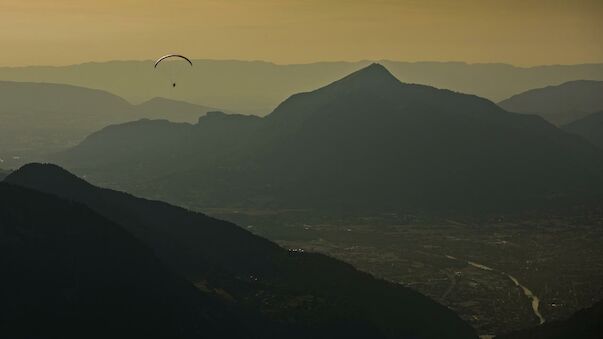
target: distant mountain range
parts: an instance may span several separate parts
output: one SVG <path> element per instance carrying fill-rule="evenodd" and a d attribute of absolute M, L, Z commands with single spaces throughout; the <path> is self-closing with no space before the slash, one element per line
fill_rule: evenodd
<path fill-rule="evenodd" d="M 554 124 L 561 126 L 583 118 L 592 113 L 603 110 L 603 81 L 595 81 L 579 80 L 564 83 L 560 85 L 534 89 L 513 96 L 500 102 L 499 105 L 507 111 L 530 114 L 537 114 Z"/>
<path fill-rule="evenodd" d="M 152 61 L 117 61 L 57 67 L 36 66 L 28 67 L 10 67 L 0 68 L 0 80 L 62 83 L 105 90 L 123 97 L 132 102 L 142 102 L 154 97 L 166 97 L 235 111 L 240 113 L 266 115 L 291 94 L 308 91 L 325 85 L 350 73 L 370 65 L 373 61 L 347 62 L 328 62 L 294 65 L 280 65 L 257 61 L 211 60 L 193 60 L 194 65 L 188 73 L 178 79 L 178 86 L 173 89 L 172 84 L 154 71 Z M 476 95 L 499 101 L 527 90 L 574 80 L 603 80 L 603 64 L 561 65 L 541 66 L 525 68 L 502 64 L 468 64 L 460 62 L 401 62 L 384 60 L 379 62 L 388 68 L 396 77 L 405 82 L 423 84 Z"/>
<path fill-rule="evenodd" d="M 156 119 L 165 119 L 174 122 L 182 122 L 195 123 L 202 116 L 209 112 L 216 111 L 220 111 L 219 109 L 193 104 L 187 102 L 168 99 L 160 97 L 155 97 L 133 107 L 139 118 Z M 224 111 L 231 114 L 233 112 Z"/>
<path fill-rule="evenodd" d="M 299 207 L 337 209 L 455 209 L 510 208 L 602 193 L 603 153 L 581 138 L 564 132 L 536 116 L 506 112 L 486 99 L 425 86 L 401 83 L 381 65 L 373 64 L 323 88 L 291 96 L 265 118 L 215 113 L 202 118 L 196 125 L 173 124 L 165 121 L 142 121 L 108 127 L 92 135 L 79 145 L 55 160 L 96 182 L 189 206 Z"/>
<path fill-rule="evenodd" d="M 501 336 L 496 336 L 497 339 L 565 339 L 569 338 L 576 339 L 599 339 L 603 337 L 603 301 L 599 301 L 593 306 L 578 312 L 570 317 L 569 319 L 549 322 L 536 327 Z"/>
<path fill-rule="evenodd" d="M 562 127 L 565 131 L 576 134 L 581 136 L 603 149 L 603 111 L 593 113 L 583 118 L 570 123 Z"/>
<path fill-rule="evenodd" d="M 77 332 L 80 328 L 97 329 L 91 335 L 116 337 L 111 331 L 131 337 L 176 337 L 343 338 L 476 338 L 473 330 L 450 310 L 408 288 L 376 279 L 348 265 L 322 255 L 284 249 L 229 223 L 160 202 L 141 199 L 124 193 L 95 187 L 54 165 L 29 164 L 10 174 L 0 186 L 0 244 L 3 294 L 2 321 L 16 321 L 7 328 L 23 335 L 42 333 L 48 335 L 63 330 Z M 47 325 L 52 331 L 42 332 Z M 30 304 L 37 307 L 18 308 Z M 177 276 L 187 278 L 187 284 Z M 36 193 L 30 189 L 52 194 Z"/>
<path fill-rule="evenodd" d="M 111 124 L 115 124 L 143 118 L 166 119 L 177 122 L 196 122 L 200 116 L 214 109 L 178 101 L 156 98 L 139 105 L 133 105 L 119 97 L 104 91 L 66 85 L 43 83 L 0 82 L 0 158 L 6 167 L 11 167 L 31 160 L 43 154 L 63 150 L 80 142 L 90 133 Z"/>

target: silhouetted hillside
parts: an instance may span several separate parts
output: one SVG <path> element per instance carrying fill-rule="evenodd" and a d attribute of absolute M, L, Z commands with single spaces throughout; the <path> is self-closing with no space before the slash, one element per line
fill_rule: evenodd
<path fill-rule="evenodd" d="M 161 260 L 201 288 L 218 291 L 250 312 L 259 310 L 262 315 L 286 328 L 293 328 L 298 337 L 329 338 L 474 338 L 473 330 L 450 310 L 407 288 L 375 279 L 369 275 L 357 271 L 351 266 L 318 254 L 287 251 L 230 223 L 218 220 L 160 202 L 141 199 L 127 194 L 95 187 L 54 165 L 30 164 L 14 172 L 4 180 L 9 183 L 33 188 L 86 204 L 96 212 L 119 224 L 153 249 Z"/>
<path fill-rule="evenodd" d="M 521 113 L 536 114 L 557 125 L 564 125 L 585 117 L 591 113 L 598 111 L 603 110 L 603 81 L 595 81 L 579 80 L 567 82 L 557 86 L 550 86 L 542 88 L 534 89 L 518 94 L 500 102 L 499 105 L 508 111 Z"/>
<path fill-rule="evenodd" d="M 121 227 L 80 204 L 5 183 L 0 183 L 0 294 L 0 338 L 222 338 L 261 337 L 243 323 L 247 319 L 231 303 L 199 290 L 164 267 L 149 248 L 124 231 Z"/>
<path fill-rule="evenodd" d="M 38 81 L 62 83 L 106 90 L 121 96 L 133 102 L 142 102 L 155 97 L 166 97 L 231 110 L 242 113 L 264 115 L 270 112 L 281 102 L 293 93 L 308 91 L 325 85 L 350 73 L 370 65 L 373 61 L 347 62 L 322 62 L 309 64 L 281 65 L 258 61 L 212 60 L 193 60 L 194 66 L 186 76 L 179 80 L 176 89 L 153 69 L 153 61 L 117 61 L 57 67 L 40 66 L 0 68 L 0 79 L 19 81 Z M 401 62 L 384 60 L 379 62 L 385 66 L 398 78 L 407 83 L 419 83 L 477 95 L 499 101 L 526 90 L 579 79 L 603 80 L 603 64 L 562 65 L 540 66 L 526 68 L 503 64 L 470 64 L 459 62 Z"/>
<path fill-rule="evenodd" d="M 600 301 L 589 308 L 579 311 L 566 320 L 549 322 L 533 328 L 506 335 L 498 336 L 495 338 L 506 339 L 598 339 L 603 338 L 603 302 Z"/>
<path fill-rule="evenodd" d="M 375 64 L 318 90 L 294 95 L 282 103 L 267 117 L 260 119 L 242 116 L 217 116 L 200 119 L 197 125 L 189 126 L 161 123 L 162 136 L 152 141 L 158 122 L 142 122 L 112 127 L 91 136 L 59 159 L 65 166 L 100 183 L 186 205 L 205 206 L 306 207 L 334 209 L 400 209 L 507 208 L 547 203 L 551 200 L 601 193 L 602 152 L 578 137 L 565 133 L 538 117 L 506 112 L 486 99 L 425 86 L 401 83 L 382 66 Z"/>
<path fill-rule="evenodd" d="M 182 102 L 156 98 L 140 105 L 132 105 L 123 99 L 107 92 L 74 86 L 45 83 L 0 82 L 0 159 L 14 167 L 53 152 L 61 151 L 82 141 L 89 134 L 111 124 L 116 124 L 143 118 L 161 118 L 173 121 L 196 122 L 200 116 L 214 109 Z"/>
<path fill-rule="evenodd" d="M 184 168 L 193 170 L 201 164 L 211 163 L 216 164 L 229 160 L 234 156 L 232 152 L 237 149 L 246 149 L 246 143 L 255 137 L 257 130 L 263 123 L 262 119 L 256 116 L 230 115 L 219 112 L 210 112 L 205 116 L 201 117 L 196 125 L 182 123 L 178 124 L 163 120 L 140 120 L 118 125 L 109 126 L 87 137 L 82 146 L 78 146 L 69 151 L 69 157 L 85 164 L 85 167 L 106 170 L 110 173 L 116 173 L 136 163 L 139 170 L 118 173 L 119 178 L 133 174 L 132 183 L 149 178 L 166 176 Z M 106 167 L 107 163 L 113 163 L 110 167 Z"/>
<path fill-rule="evenodd" d="M 8 176 L 9 173 L 10 175 L 10 171 L 5 170 L 1 169 L 0 170 L 0 181 L 1 181 L 7 176 Z"/>
<path fill-rule="evenodd" d="M 588 140 L 599 147 L 603 148 L 603 111 L 593 113 L 583 118 L 568 124 L 562 127 L 562 129 L 570 133 L 576 134 L 581 136 Z"/>

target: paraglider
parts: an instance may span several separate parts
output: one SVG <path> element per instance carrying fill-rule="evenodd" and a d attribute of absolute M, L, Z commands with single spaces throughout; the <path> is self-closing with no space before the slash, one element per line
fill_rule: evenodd
<path fill-rule="evenodd" d="M 158 69 L 158 66 L 167 59 L 181 59 L 185 64 L 188 68 L 188 65 L 193 66 L 193 64 L 191 60 L 185 56 L 177 54 L 169 54 L 163 56 L 156 60 L 156 61 L 153 68 Z M 178 67 L 174 66 L 172 67 L 168 67 L 169 69 L 169 73 L 170 79 L 172 83 L 172 88 L 176 88 L 175 73 Z"/>

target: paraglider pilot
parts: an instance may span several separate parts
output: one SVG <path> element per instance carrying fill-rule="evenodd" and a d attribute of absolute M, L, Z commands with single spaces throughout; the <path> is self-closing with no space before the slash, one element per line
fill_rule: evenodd
<path fill-rule="evenodd" d="M 155 62 L 154 66 L 155 70 L 159 64 L 164 60 L 170 58 L 180 58 L 184 60 L 190 64 L 190 66 L 193 66 L 193 64 L 191 60 L 186 57 L 182 55 L 176 54 L 169 54 L 161 57 Z M 177 83 L 173 82 L 172 85 L 173 88 L 175 88 Z"/>

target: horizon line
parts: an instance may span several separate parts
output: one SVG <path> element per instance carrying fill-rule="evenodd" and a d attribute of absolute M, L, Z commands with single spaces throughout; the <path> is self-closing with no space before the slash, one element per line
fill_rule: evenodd
<path fill-rule="evenodd" d="M 344 63 L 349 64 L 372 63 L 380 63 L 384 62 L 395 63 L 418 64 L 424 63 L 443 64 L 461 64 L 470 66 L 475 65 L 496 65 L 509 66 L 515 68 L 526 69 L 544 67 L 569 66 L 602 65 L 603 61 L 565 64 L 558 63 L 524 66 L 503 62 L 473 62 L 449 60 L 450 61 L 422 60 L 409 61 L 405 60 L 381 59 L 340 60 L 328 61 L 319 61 L 292 63 L 279 63 L 267 60 L 257 59 L 238 59 L 228 58 L 222 59 L 189 57 L 191 60 L 205 62 L 229 62 L 252 63 L 259 63 L 268 64 L 276 66 L 297 66 L 323 64 L 329 64 Z M 101 64 L 135 62 L 147 62 L 154 63 L 155 59 L 109 59 L 107 60 L 94 60 L 72 63 L 54 65 L 48 64 L 8 65 L 0 65 L 0 69 L 35 68 L 59 68 L 88 65 L 93 64 Z"/>

